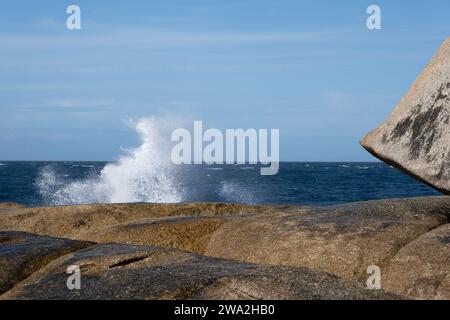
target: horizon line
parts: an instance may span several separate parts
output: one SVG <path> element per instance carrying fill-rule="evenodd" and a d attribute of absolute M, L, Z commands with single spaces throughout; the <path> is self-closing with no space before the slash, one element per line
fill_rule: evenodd
<path fill-rule="evenodd" d="M 279 163 L 336 163 L 340 162 L 353 163 L 386 163 L 380 160 L 364 161 L 348 160 L 350 161 L 340 160 L 327 161 L 311 160 L 288 160 L 284 161 L 279 161 Z M 116 162 L 119 160 L 1 160 L 0 158 L 0 162 Z M 209 164 L 212 165 L 232 165 L 224 163 L 222 164 Z M 244 163 L 243 165 L 256 165 L 254 164 Z M 186 165 L 194 165 L 194 163 L 190 164 L 183 164 Z M 205 163 L 201 164 L 209 165 Z M 233 163 L 234 166 L 237 163 Z M 260 166 L 260 163 L 256 164 Z"/>

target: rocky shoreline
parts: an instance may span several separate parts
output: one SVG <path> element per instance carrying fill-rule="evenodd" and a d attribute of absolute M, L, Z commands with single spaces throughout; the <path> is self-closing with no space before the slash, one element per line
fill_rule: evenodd
<path fill-rule="evenodd" d="M 450 299 L 450 196 L 370 201 L 321 207 L 283 206 L 257 206 L 218 203 L 90 205 L 28 208 L 12 204 L 0 204 L 0 299 Z M 67 276 L 66 270 L 69 265 L 79 265 L 81 272 L 81 290 L 69 290 L 66 285 Z M 367 289 L 367 268 L 372 265 L 380 266 L 382 290 Z"/>

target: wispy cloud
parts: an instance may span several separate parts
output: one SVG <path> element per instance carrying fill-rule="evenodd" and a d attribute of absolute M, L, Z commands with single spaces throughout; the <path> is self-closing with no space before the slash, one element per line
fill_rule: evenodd
<path fill-rule="evenodd" d="M 44 33 L 25 34 L 17 33 L 0 33 L 0 42 L 2 45 L 0 52 L 10 49 L 17 49 L 24 46 L 32 47 L 39 50 L 57 47 L 62 48 L 121 47 L 126 46 L 127 48 L 140 47 L 176 47 L 222 45 L 255 44 L 261 44 L 268 43 L 272 44 L 294 42 L 316 41 L 325 37 L 332 37 L 336 32 L 332 31 L 322 32 L 255 32 L 251 33 L 245 32 L 234 32 L 236 33 L 213 31 L 209 32 L 199 31 L 192 31 L 174 30 L 154 28 L 146 28 L 110 26 L 96 26 L 95 28 L 73 32 L 69 32 L 66 30 L 52 34 Z"/>
<path fill-rule="evenodd" d="M 68 98 L 50 99 L 45 99 L 39 102 L 35 102 L 17 103 L 13 105 L 8 105 L 2 108 L 6 108 L 17 111 L 32 111 L 59 112 L 87 112 L 100 111 L 106 108 L 109 108 L 117 106 L 116 100 L 112 98 L 92 98 L 94 99 L 84 98 L 82 99 L 78 98 L 66 97 Z"/>
<path fill-rule="evenodd" d="M 64 99 L 50 100 L 44 101 L 43 104 L 48 107 L 63 108 L 99 108 L 110 107 L 114 105 L 116 101 L 112 98 L 92 99 L 66 98 L 62 98 Z"/>

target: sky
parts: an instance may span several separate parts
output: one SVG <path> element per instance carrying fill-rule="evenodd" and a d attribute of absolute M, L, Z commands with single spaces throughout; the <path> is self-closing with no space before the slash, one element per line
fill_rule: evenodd
<path fill-rule="evenodd" d="M 177 119 L 202 120 L 205 128 L 280 128 L 280 157 L 282 161 L 375 161 L 359 144 L 359 139 L 383 121 L 402 97 L 445 38 L 450 36 L 449 0 L 409 1 L 362 1 L 241 0 L 169 1 L 44 0 L 36 1 L 15 0 L 0 2 L 0 160 L 113 160 L 121 153 L 121 149 L 139 145 L 139 138 L 130 124 L 132 120 L 148 117 L 159 117 L 168 123 Z M 81 30 L 67 30 L 66 25 L 66 7 L 76 3 L 81 9 Z M 382 30 L 369 30 L 366 25 L 368 6 L 373 4 L 381 8 Z"/>

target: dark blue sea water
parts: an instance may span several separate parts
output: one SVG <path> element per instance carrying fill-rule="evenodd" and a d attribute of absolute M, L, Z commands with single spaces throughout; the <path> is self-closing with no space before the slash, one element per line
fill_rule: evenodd
<path fill-rule="evenodd" d="M 287 162 L 281 163 L 279 174 L 272 176 L 261 176 L 257 166 L 241 165 L 184 165 L 165 171 L 160 168 L 156 170 L 137 170 L 119 166 L 101 171 L 109 163 L 103 162 L 14 162 L 0 161 L 0 202 L 15 202 L 27 205 L 52 205 L 86 203 L 133 202 L 179 202 L 210 201 L 233 202 L 257 204 L 296 204 L 323 205 L 383 198 L 408 197 L 440 194 L 427 186 L 418 182 L 394 168 L 380 162 L 360 163 L 341 163 Z"/>

